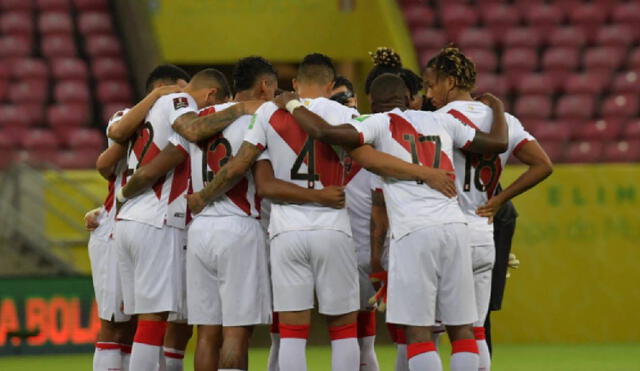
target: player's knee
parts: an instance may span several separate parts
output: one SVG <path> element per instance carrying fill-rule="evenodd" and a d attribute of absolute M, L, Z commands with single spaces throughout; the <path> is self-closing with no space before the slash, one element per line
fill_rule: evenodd
<path fill-rule="evenodd" d="M 447 333 L 451 341 L 461 340 L 466 339 L 475 339 L 473 328 L 472 324 L 465 324 L 467 325 L 453 326 L 446 326 Z"/>
<path fill-rule="evenodd" d="M 358 311 L 352 312 L 336 316 L 327 316 L 327 320 L 329 327 L 343 326 L 346 325 L 356 323 L 358 315 Z"/>
<path fill-rule="evenodd" d="M 406 326 L 405 329 L 406 339 L 408 344 L 420 343 L 429 342 L 433 340 L 432 331 L 432 327 L 416 326 Z"/>

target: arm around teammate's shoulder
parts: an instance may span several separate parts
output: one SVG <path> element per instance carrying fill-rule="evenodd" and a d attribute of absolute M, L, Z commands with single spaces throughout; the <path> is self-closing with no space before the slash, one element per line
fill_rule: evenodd
<path fill-rule="evenodd" d="M 117 165 L 120 160 L 126 153 L 126 148 L 122 145 L 114 141 L 106 150 L 101 153 L 96 161 L 96 168 L 97 170 L 103 178 L 108 180 L 112 178 L 115 174 L 115 170 Z"/>

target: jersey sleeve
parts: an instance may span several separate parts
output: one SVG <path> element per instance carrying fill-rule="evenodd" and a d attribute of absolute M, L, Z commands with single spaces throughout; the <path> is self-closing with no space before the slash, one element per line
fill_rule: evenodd
<path fill-rule="evenodd" d="M 509 134 L 509 147 L 508 149 L 509 153 L 516 154 L 525 143 L 536 140 L 535 137 L 528 132 L 526 130 L 518 119 L 511 115 L 506 115 L 508 124 Z"/>
<path fill-rule="evenodd" d="M 108 146 L 110 146 L 115 143 L 108 135 L 109 128 L 115 123 L 121 120 L 124 116 L 129 110 L 129 108 L 125 108 L 114 113 L 109 120 L 107 126 L 105 130 L 105 133 L 107 137 L 108 142 Z"/>
<path fill-rule="evenodd" d="M 262 160 L 266 160 L 270 161 L 271 157 L 270 157 L 268 149 L 267 149 L 263 151 L 262 152 L 258 158 L 257 158 L 256 162 Z"/>
<path fill-rule="evenodd" d="M 198 115 L 199 111 L 198 107 L 195 101 L 189 94 L 183 93 L 173 94 L 167 98 L 171 99 L 170 100 L 170 105 L 168 116 L 172 126 L 175 120 L 186 113 L 193 112 Z"/>
<path fill-rule="evenodd" d="M 259 109 L 252 117 L 250 121 L 249 127 L 244 137 L 244 141 L 251 143 L 262 151 L 264 151 L 267 147 L 267 136 L 266 127 L 268 120 L 267 113 Z"/>
<path fill-rule="evenodd" d="M 364 115 L 353 119 L 349 122 L 360 134 L 360 144 L 372 144 L 375 148 L 379 146 L 383 133 L 388 130 L 388 123 L 389 121 L 387 116 L 383 114 L 377 114 L 375 115 Z"/>
<path fill-rule="evenodd" d="M 189 142 L 183 137 L 179 134 L 175 132 L 174 132 L 170 135 L 169 140 L 169 142 L 184 152 L 188 154 L 189 152 Z"/>
<path fill-rule="evenodd" d="M 456 148 L 466 148 L 472 143 L 476 133 L 475 129 L 461 122 L 452 116 L 448 114 L 434 113 L 436 118 L 450 135 Z"/>

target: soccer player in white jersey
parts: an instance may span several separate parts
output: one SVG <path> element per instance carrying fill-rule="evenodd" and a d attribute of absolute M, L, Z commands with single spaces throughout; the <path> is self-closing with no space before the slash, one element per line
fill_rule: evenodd
<path fill-rule="evenodd" d="M 128 370 L 128 363 L 135 324 L 130 321 L 130 317 L 122 312 L 122 293 L 113 235 L 116 211 L 115 202 L 115 193 L 124 185 L 126 166 L 126 154 L 129 138 L 140 124 L 151 106 L 161 96 L 179 91 L 186 85 L 189 78 L 188 74 L 178 67 L 171 65 L 162 65 L 155 68 L 148 77 L 146 84 L 148 94 L 143 100 L 130 109 L 125 109 L 114 113 L 107 126 L 107 132 L 119 132 L 118 141 L 109 138 L 109 147 L 97 158 L 96 167 L 100 174 L 109 181 L 108 194 L 102 207 L 87 213 L 85 218 L 92 231 L 90 237 L 88 247 L 92 271 L 92 277 L 101 326 L 96 343 L 93 364 L 93 371 Z"/>
<path fill-rule="evenodd" d="M 133 347 L 131 362 L 132 369 L 148 370 L 159 366 L 164 334 L 176 329 L 174 343 L 170 344 L 165 340 L 167 369 L 182 369 L 182 352 L 190 335 L 189 327 L 179 322 L 186 314 L 186 301 L 184 275 L 184 264 L 186 244 L 185 228 L 187 211 L 184 196 L 187 190 L 189 173 L 189 164 L 185 162 L 165 175 L 144 192 L 123 205 L 119 213 L 116 226 L 119 260 L 123 280 L 133 283 L 132 287 L 123 287 L 125 312 L 138 314 L 139 320 Z M 226 101 L 229 95 L 229 88 L 223 74 L 214 69 L 206 69 L 197 73 L 181 93 L 164 96 L 157 101 L 149 112 L 128 158 L 129 169 L 135 169 L 151 161 L 167 145 L 170 135 L 175 131 L 192 140 L 199 140 L 216 134 L 230 123 L 229 117 L 236 118 L 245 113 L 242 106 L 207 117 L 198 118 L 197 114 L 183 115 L 183 120 L 173 120 L 194 105 L 201 107 Z M 117 195 L 118 201 L 125 202 L 130 195 L 124 187 Z M 175 321 L 171 321 L 169 331 L 165 322 L 169 312 L 176 314 Z"/>
<path fill-rule="evenodd" d="M 392 236 L 389 257 L 389 277 L 387 321 L 407 326 L 409 370 L 440 369 L 441 362 L 431 338 L 431 326 L 435 325 L 437 310 L 452 340 L 453 353 L 451 364 L 454 370 L 476 370 L 478 366 L 477 348 L 471 324 L 477 320 L 475 304 L 470 250 L 465 221 L 455 198 L 450 198 L 420 183 L 385 178 L 384 191 L 388 209 Z M 363 144 L 372 144 L 378 149 L 406 160 L 453 171 L 452 152 L 454 145 L 476 152 L 501 152 L 507 148 L 507 130 L 501 102 L 492 96 L 484 97 L 495 112 L 495 121 L 489 134 L 485 134 L 457 121 L 452 116 L 419 111 L 406 110 L 410 95 L 402 79 L 398 75 L 384 74 L 375 79 L 371 87 L 372 106 L 373 112 L 385 112 L 359 118 L 346 125 L 333 126 L 300 105 L 292 111 L 296 120 L 313 138 L 320 138 L 327 143 L 353 148 Z M 278 105 L 294 106 L 288 94 L 275 100 Z"/>
<path fill-rule="evenodd" d="M 328 316 L 330 335 L 332 342 L 332 370 L 358 370 L 359 359 L 355 320 L 358 306 L 358 280 L 355 253 L 350 236 L 350 228 L 346 210 L 335 210 L 314 204 L 284 205 L 273 203 L 270 217 L 269 234 L 271 241 L 271 267 L 275 310 L 280 316 L 280 337 L 279 362 L 280 370 L 306 370 L 305 348 L 309 330 L 310 312 L 314 305 L 314 290 L 318 298 L 319 312 Z M 298 127 L 290 114 L 267 101 L 257 112 L 238 154 L 222 168 L 205 189 L 188 196 L 190 209 L 197 213 L 236 183 L 263 152 L 268 153 L 276 177 L 311 189 L 344 184 L 344 168 L 334 148 L 308 138 Z M 334 123 L 350 119 L 355 111 L 327 99 L 333 85 L 335 70 L 329 58 L 320 54 L 312 54 L 305 57 L 299 68 L 294 86 L 308 107 Z M 354 159 L 365 166 L 379 172 L 409 179 L 422 179 L 427 177 L 420 166 L 413 166 L 390 156 L 365 148 L 362 152 L 352 153 Z"/>
<path fill-rule="evenodd" d="M 472 249 L 475 289 L 478 312 L 478 320 L 474 325 L 474 331 L 480 352 L 480 371 L 490 370 L 490 357 L 483 326 L 488 313 L 491 290 L 491 277 L 495 256 L 495 249 L 491 219 L 503 203 L 541 182 L 552 173 L 551 161 L 532 135 L 528 133 L 516 117 L 506 114 L 509 132 L 509 143 L 507 151 L 500 154 L 475 154 L 459 149 L 454 149 L 454 160 L 460 205 L 469 226 Z M 473 99 L 470 93 L 474 87 L 476 73 L 474 64 L 456 47 L 446 47 L 428 62 L 423 73 L 423 77 L 428 97 L 440 113 L 447 113 L 464 123 L 484 132 L 490 131 L 492 119 L 492 110 Z M 527 170 L 512 184 L 499 194 L 495 195 L 501 173 L 512 154 L 528 166 Z"/>

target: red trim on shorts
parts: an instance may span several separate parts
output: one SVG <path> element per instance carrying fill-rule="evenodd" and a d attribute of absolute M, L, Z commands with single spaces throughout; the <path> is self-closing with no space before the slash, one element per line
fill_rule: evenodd
<path fill-rule="evenodd" d="M 272 322 L 271 326 L 270 331 L 272 334 L 278 334 L 280 333 L 279 324 L 280 324 L 279 320 L 279 316 L 277 312 L 274 312 L 272 316 Z"/>
<path fill-rule="evenodd" d="M 137 328 L 134 339 L 134 342 L 156 346 L 162 346 L 167 326 L 167 322 L 163 321 L 152 321 L 138 320 Z"/>
<path fill-rule="evenodd" d="M 132 346 L 130 345 L 120 344 L 120 349 L 122 353 L 131 354 L 132 350 Z"/>
<path fill-rule="evenodd" d="M 452 341 L 452 354 L 457 353 L 466 352 L 479 354 L 479 352 L 476 341 L 475 339 L 464 339 L 460 340 Z"/>
<path fill-rule="evenodd" d="M 116 343 L 106 342 L 96 342 L 95 347 L 100 350 L 107 350 L 120 349 L 120 345 Z"/>
<path fill-rule="evenodd" d="M 166 357 L 167 357 L 175 359 L 182 359 L 184 358 L 184 354 L 177 353 L 166 351 L 164 351 L 165 358 Z"/>
<path fill-rule="evenodd" d="M 485 328 L 483 327 L 475 327 L 473 328 L 474 334 L 474 336 L 476 340 L 484 340 L 486 339 Z"/>
<path fill-rule="evenodd" d="M 308 339 L 309 333 L 310 325 L 289 325 L 281 323 L 279 325 L 281 339 L 284 338 L 289 338 Z"/>
<path fill-rule="evenodd" d="M 357 337 L 360 338 L 374 336 L 376 335 L 376 318 L 375 311 L 359 311 L 357 319 Z"/>
<path fill-rule="evenodd" d="M 424 342 L 420 343 L 415 343 L 407 345 L 407 359 L 411 359 L 415 356 L 425 353 L 438 351 L 437 350 L 434 342 Z"/>
<path fill-rule="evenodd" d="M 404 345 L 407 344 L 406 339 L 406 338 L 403 327 L 402 327 L 398 325 L 388 323 L 387 326 L 390 336 L 393 342 L 396 344 Z"/>
<path fill-rule="evenodd" d="M 517 154 L 519 150 L 520 150 L 522 146 L 531 141 L 528 139 L 524 139 L 518 143 L 514 148 L 512 152 L 513 155 Z"/>
<path fill-rule="evenodd" d="M 329 330 L 330 338 L 333 342 L 333 340 L 337 340 L 351 338 L 356 338 L 358 334 L 357 327 L 357 323 L 352 323 L 346 325 L 330 327 Z"/>

